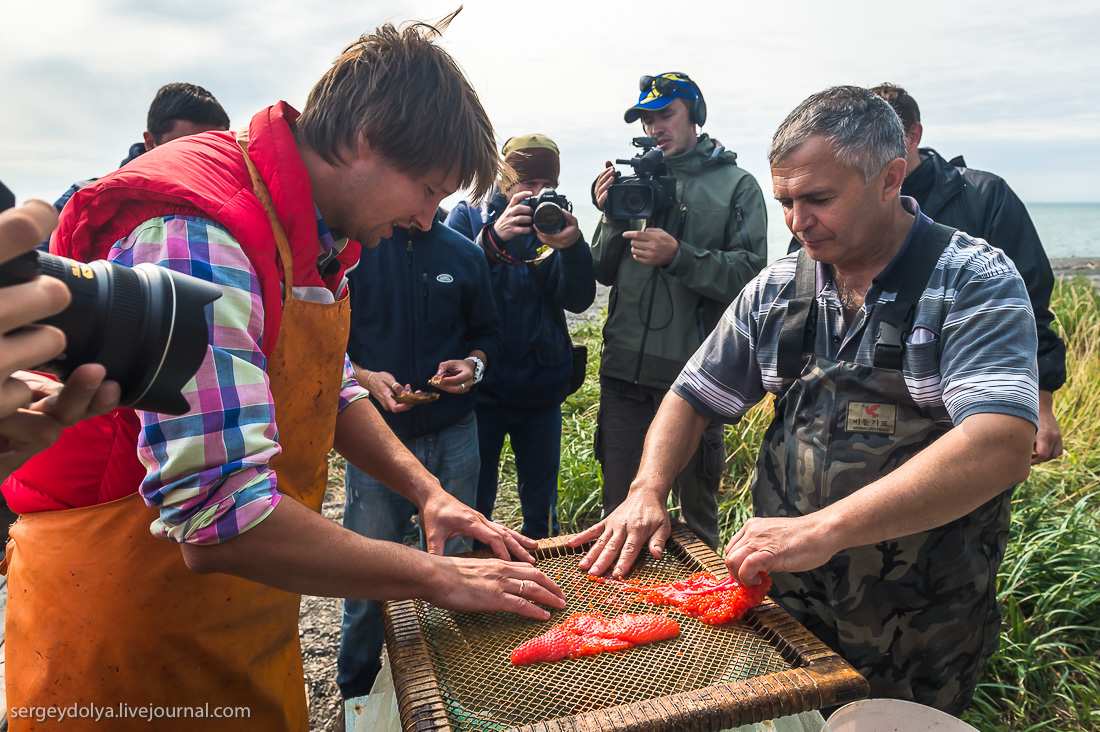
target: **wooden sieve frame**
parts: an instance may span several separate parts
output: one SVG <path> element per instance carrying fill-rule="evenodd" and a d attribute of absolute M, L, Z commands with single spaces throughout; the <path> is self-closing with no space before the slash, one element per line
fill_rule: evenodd
<path fill-rule="evenodd" d="M 693 690 L 516 727 L 513 732 L 590 732 L 596 730 L 619 730 L 625 732 L 668 732 L 683 730 L 710 732 L 847 703 L 868 696 L 867 680 L 770 599 L 740 621 L 768 642 L 792 668 L 733 682 L 718 683 Z M 421 600 L 382 602 L 383 625 L 402 726 L 408 732 L 424 732 L 454 729 L 447 715 L 442 689 L 433 666 L 417 607 Z M 680 552 L 692 571 L 708 570 L 720 575 L 725 572 L 722 559 L 681 523 L 675 523 L 666 549 Z M 540 541 L 535 558 L 563 551 L 581 554 L 584 550 L 567 548 L 568 535 Z M 485 550 L 472 555 L 489 556 Z"/>

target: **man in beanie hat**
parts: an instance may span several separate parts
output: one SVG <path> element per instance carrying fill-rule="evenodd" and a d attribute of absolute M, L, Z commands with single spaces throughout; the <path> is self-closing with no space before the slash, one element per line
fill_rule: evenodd
<path fill-rule="evenodd" d="M 514 175 L 499 183 L 489 203 L 477 209 L 462 201 L 448 216 L 446 223 L 477 242 L 485 252 L 504 342 L 499 360 L 480 386 L 476 414 L 481 465 L 475 508 L 491 517 L 497 493 L 498 466 L 504 438 L 508 434 L 515 458 L 523 521 L 521 533 L 535 539 L 557 534 L 557 486 L 560 463 L 561 405 L 569 393 L 573 355 L 563 310 L 581 313 L 595 301 L 595 285 L 591 253 L 571 212 L 562 209 L 563 225 L 558 233 L 545 233 L 533 227 L 533 209 L 523 201 L 557 185 L 560 167 L 559 148 L 549 137 L 538 133 L 512 137 L 501 149 Z"/>
<path fill-rule="evenodd" d="M 681 72 L 641 77 L 639 102 L 624 113 L 628 124 L 640 118 L 645 135 L 656 138 L 669 173 L 675 180 L 675 202 L 646 222 L 601 218 L 592 247 L 596 280 L 612 287 L 600 367 L 601 398 L 595 452 L 604 472 L 603 501 L 606 516 L 624 501 L 638 468 L 648 427 L 674 378 L 718 322 L 726 307 L 766 263 L 766 214 L 763 197 L 755 179 L 736 165 L 736 154 L 697 129 L 706 122 L 706 105 L 698 85 Z M 675 489 L 685 523 L 704 541 L 714 548 L 718 542 L 717 493 L 724 464 L 723 426 L 714 422 L 707 427 L 699 447 L 676 481 Z M 596 204 L 602 211 L 616 172 L 609 161 L 592 188 Z"/>

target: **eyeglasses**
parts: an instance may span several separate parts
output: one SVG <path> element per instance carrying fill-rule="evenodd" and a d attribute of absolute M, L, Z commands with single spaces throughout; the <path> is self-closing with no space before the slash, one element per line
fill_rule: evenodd
<path fill-rule="evenodd" d="M 641 77 L 639 83 L 639 90 L 643 92 L 653 90 L 660 96 L 682 96 L 686 93 L 693 99 L 698 98 L 692 83 L 688 75 L 677 72 L 672 72 L 658 76 L 645 75 Z"/>

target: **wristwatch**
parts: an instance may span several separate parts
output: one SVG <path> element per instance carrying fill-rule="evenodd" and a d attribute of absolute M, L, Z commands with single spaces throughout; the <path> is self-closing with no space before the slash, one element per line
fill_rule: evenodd
<path fill-rule="evenodd" d="M 485 366 L 483 361 L 479 358 L 475 356 L 468 356 L 465 360 L 474 362 L 474 370 L 473 383 L 479 383 L 483 378 Z"/>

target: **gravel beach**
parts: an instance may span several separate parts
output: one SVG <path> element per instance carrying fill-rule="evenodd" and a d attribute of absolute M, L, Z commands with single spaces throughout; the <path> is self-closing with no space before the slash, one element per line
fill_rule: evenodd
<path fill-rule="evenodd" d="M 1090 279 L 1094 285 L 1100 285 L 1100 257 L 1072 257 L 1066 258 L 1050 259 L 1051 265 L 1055 275 L 1060 278 L 1082 276 Z"/>

